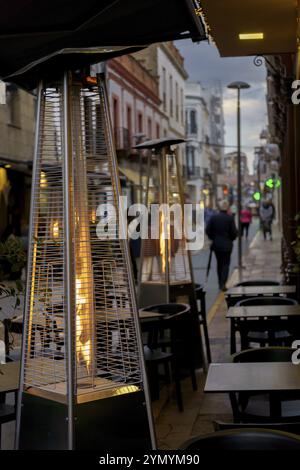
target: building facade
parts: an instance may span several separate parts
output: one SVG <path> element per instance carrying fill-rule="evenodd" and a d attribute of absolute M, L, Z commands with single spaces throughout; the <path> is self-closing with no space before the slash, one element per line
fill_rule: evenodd
<path fill-rule="evenodd" d="M 28 227 L 30 204 L 31 170 L 32 166 L 34 139 L 35 117 L 35 107 L 36 99 L 34 95 L 19 88 L 16 85 L 8 83 L 5 87 L 5 101 L 0 106 L 0 238 L 5 239 L 9 234 L 13 233 L 18 236 L 26 234 Z"/>
<path fill-rule="evenodd" d="M 224 157 L 224 164 L 223 171 L 225 175 L 232 176 L 237 175 L 237 168 L 238 162 L 237 153 L 238 152 L 234 151 L 232 152 L 226 153 Z M 241 173 L 242 177 L 245 177 L 249 175 L 248 160 L 247 155 L 243 152 L 241 152 Z"/>
<path fill-rule="evenodd" d="M 128 197 L 130 203 L 141 201 L 142 188 L 144 188 L 147 175 L 146 152 L 139 152 L 132 148 L 137 144 L 146 140 L 167 137 L 185 138 L 184 97 L 185 82 L 187 78 L 187 74 L 184 68 L 184 61 L 177 48 L 171 43 L 156 44 L 134 54 L 126 55 L 107 61 L 104 68 L 107 84 L 112 122 L 121 176 L 123 180 L 123 191 Z M 101 64 L 93 67 L 93 73 L 100 72 Z M 184 151 L 180 149 L 180 161 L 182 161 Z"/>
<path fill-rule="evenodd" d="M 112 123 L 119 165 L 122 186 L 124 194 L 127 195 L 129 204 L 140 201 L 141 188 L 144 184 L 146 163 L 143 152 L 136 151 L 133 147 L 144 140 L 159 138 L 165 133 L 168 126 L 168 122 L 160 107 L 159 86 L 157 78 L 153 76 L 134 55 L 125 55 L 105 62 L 105 70 Z"/>
<path fill-rule="evenodd" d="M 132 55 L 149 71 L 152 76 L 158 80 L 158 94 L 160 101 L 159 108 L 165 119 L 165 124 L 162 129 L 161 137 L 167 137 L 185 138 L 185 114 L 184 110 L 185 88 L 186 82 L 188 75 L 184 67 L 184 59 L 172 41 L 167 43 L 155 44 Z M 179 146 L 180 163 L 183 164 L 184 146 Z"/>
<path fill-rule="evenodd" d="M 224 120 L 221 88 L 215 87 L 206 90 L 199 82 L 191 82 L 186 84 L 185 103 L 186 126 L 187 140 L 184 170 L 186 181 L 191 191 L 191 197 L 193 201 L 198 202 L 203 199 L 206 206 L 215 206 L 217 202 L 217 176 L 220 172 L 223 163 L 224 149 Z"/>
<path fill-rule="evenodd" d="M 189 189 L 191 199 L 196 202 L 202 199 L 203 189 L 205 193 L 208 188 L 207 186 L 210 173 L 210 155 L 208 143 L 209 143 L 210 123 L 209 109 L 204 90 L 200 83 L 187 83 L 185 97 L 186 129 L 187 141 L 184 167 L 184 176 Z"/>

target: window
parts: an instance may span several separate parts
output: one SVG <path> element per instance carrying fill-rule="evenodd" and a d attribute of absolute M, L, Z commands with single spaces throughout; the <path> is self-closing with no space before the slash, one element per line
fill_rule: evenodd
<path fill-rule="evenodd" d="M 195 151 L 194 147 L 187 147 L 187 153 L 186 157 L 187 161 L 187 171 L 188 175 L 194 174 L 195 170 Z"/>
<path fill-rule="evenodd" d="M 139 112 L 138 115 L 138 120 L 137 125 L 138 129 L 138 133 L 142 133 L 143 131 L 143 116 L 141 112 Z"/>
<path fill-rule="evenodd" d="M 128 139 L 128 147 L 130 147 L 132 136 L 132 111 L 131 106 L 127 105 L 127 121 Z"/>
<path fill-rule="evenodd" d="M 7 124 L 17 127 L 20 127 L 20 98 L 18 89 L 15 85 L 11 84 L 10 83 L 7 87 Z"/>
<path fill-rule="evenodd" d="M 178 84 L 176 81 L 175 88 L 175 113 L 176 121 L 179 121 L 179 95 Z"/>
<path fill-rule="evenodd" d="M 170 93 L 170 116 L 173 117 L 173 79 L 171 75 L 170 75 L 169 79 Z"/>
<path fill-rule="evenodd" d="M 113 124 L 115 131 L 119 126 L 119 101 L 117 97 L 113 97 Z"/>
<path fill-rule="evenodd" d="M 156 127 L 156 138 L 159 139 L 160 137 L 160 126 L 157 122 Z"/>
<path fill-rule="evenodd" d="M 162 67 L 162 94 L 163 110 L 166 111 L 167 104 L 166 91 L 166 71 L 165 67 Z"/>
<path fill-rule="evenodd" d="M 180 108 L 181 120 L 181 124 L 184 125 L 184 103 L 183 90 L 181 87 L 180 94 Z"/>
<path fill-rule="evenodd" d="M 152 137 L 152 122 L 151 118 L 148 118 L 147 123 L 147 128 L 148 138 L 151 139 Z"/>
<path fill-rule="evenodd" d="M 197 132 L 197 115 L 196 110 L 191 110 L 190 113 L 190 133 L 192 134 L 196 134 Z"/>

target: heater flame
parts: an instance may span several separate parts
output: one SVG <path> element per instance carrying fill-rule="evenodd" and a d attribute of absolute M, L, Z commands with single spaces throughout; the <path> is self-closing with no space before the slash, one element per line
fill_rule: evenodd
<path fill-rule="evenodd" d="M 170 228 L 169 223 L 166 222 L 166 220 L 164 212 L 161 212 L 160 225 L 160 253 L 162 261 L 162 273 L 166 273 L 166 250 L 167 244 L 170 238 Z M 169 252 L 169 262 L 170 260 L 170 250 Z"/>
<path fill-rule="evenodd" d="M 96 223 L 97 219 L 96 214 L 96 209 L 93 209 L 91 212 L 91 221 L 92 223 Z"/>
<path fill-rule="evenodd" d="M 52 227 L 52 232 L 53 238 L 57 239 L 59 236 L 59 225 L 58 221 L 54 221 Z"/>
<path fill-rule="evenodd" d="M 76 281 L 76 346 L 77 360 L 79 363 L 82 359 L 86 366 L 88 372 L 90 372 L 91 362 L 91 341 L 89 337 L 89 333 L 84 326 L 84 317 L 86 314 L 87 300 L 87 296 L 84 291 L 81 280 L 77 278 Z"/>

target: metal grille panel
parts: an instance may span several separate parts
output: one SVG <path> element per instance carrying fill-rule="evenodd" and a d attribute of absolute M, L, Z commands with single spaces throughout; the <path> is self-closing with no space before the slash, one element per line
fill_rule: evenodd
<path fill-rule="evenodd" d="M 182 237 L 177 231 L 178 227 L 172 220 L 173 216 L 171 211 L 171 220 L 167 227 L 164 227 L 164 216 L 161 210 L 159 217 L 159 238 L 155 239 L 150 239 L 150 228 L 148 233 L 149 239 L 143 240 L 142 249 L 141 274 L 141 283 L 165 284 L 190 283 L 191 279 L 190 264 L 186 247 L 186 242 L 183 228 L 181 225 Z M 151 158 L 150 173 L 148 174 L 147 193 L 146 197 L 149 211 L 151 210 L 151 204 L 167 204 L 171 209 L 174 204 L 180 205 L 182 211 L 182 221 L 184 220 L 183 201 L 183 196 L 180 181 L 181 176 L 179 172 L 178 156 L 175 153 L 162 151 L 162 153 L 157 155 L 153 154 L 147 158 Z M 156 221 L 151 220 L 152 225 L 156 223 Z M 150 187 L 150 177 L 153 183 Z"/>
<path fill-rule="evenodd" d="M 27 327 L 25 331 L 24 386 L 40 388 L 63 394 L 67 393 L 67 358 L 66 338 L 70 333 L 74 348 L 74 395 L 97 391 L 114 389 L 122 385 L 140 384 L 142 380 L 140 357 L 138 346 L 137 314 L 126 241 L 109 238 L 109 232 L 97 233 L 97 226 L 99 222 L 105 225 L 105 214 L 97 208 L 102 204 L 111 204 L 116 210 L 116 231 L 122 222 L 118 213 L 118 177 L 104 85 L 85 87 L 75 81 L 69 86 L 69 106 L 67 111 L 70 123 L 70 136 L 65 136 L 63 127 L 64 107 L 63 84 L 59 83 L 43 89 L 42 94 L 36 172 L 33 178 L 34 189 L 32 205 L 33 223 L 31 240 L 32 254 L 28 269 L 29 294 L 26 304 Z M 72 325 L 68 324 L 66 314 L 67 304 L 73 300 L 66 298 L 66 283 L 65 223 L 66 209 L 64 204 L 63 179 L 64 142 L 64 138 L 70 139 L 72 152 L 69 191 L 72 209 L 71 213 L 73 294 L 74 302 Z"/>

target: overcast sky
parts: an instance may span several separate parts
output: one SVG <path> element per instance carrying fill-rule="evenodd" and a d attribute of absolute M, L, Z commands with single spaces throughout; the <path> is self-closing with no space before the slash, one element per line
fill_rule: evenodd
<path fill-rule="evenodd" d="M 253 64 L 253 57 L 227 58 L 221 58 L 215 45 L 209 44 L 203 41 L 196 45 L 189 40 L 175 42 L 178 48 L 185 59 L 185 67 L 189 75 L 189 81 L 199 81 L 206 87 L 212 86 L 218 82 L 222 85 L 225 121 L 225 145 L 236 145 L 236 91 L 227 89 L 227 84 L 233 81 L 243 81 L 248 82 L 252 87 L 248 90 L 242 91 L 242 109 L 241 113 L 242 125 L 242 138 L 243 150 L 247 153 L 250 172 L 252 173 L 253 151 L 254 146 L 260 145 L 259 136 L 262 129 L 266 127 L 267 120 L 266 97 L 266 73 L 265 66 L 258 67 Z M 235 148 L 225 148 L 225 152 L 232 151 Z"/>

